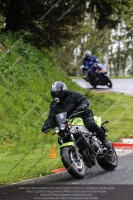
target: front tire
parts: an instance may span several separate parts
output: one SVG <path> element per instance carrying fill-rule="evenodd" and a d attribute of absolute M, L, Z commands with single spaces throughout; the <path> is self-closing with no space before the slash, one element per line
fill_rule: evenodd
<path fill-rule="evenodd" d="M 104 78 L 106 82 L 106 85 L 110 88 L 112 88 L 112 83 L 110 79 L 106 76 Z"/>
<path fill-rule="evenodd" d="M 76 179 L 82 179 L 85 175 L 85 165 L 80 154 L 79 153 L 80 157 L 80 161 L 78 162 L 77 163 L 75 152 L 74 147 L 72 147 L 68 146 L 70 147 L 65 147 L 61 148 L 60 154 L 61 156 L 62 161 L 66 169 L 70 175 Z"/>
<path fill-rule="evenodd" d="M 98 157 L 98 161 L 97 159 L 99 165 L 105 170 L 108 171 L 112 171 L 117 167 L 118 163 L 118 157 L 114 148 L 113 149 L 113 146 L 111 150 L 106 150 L 103 152 L 103 156 L 105 157 L 99 158 Z"/>
<path fill-rule="evenodd" d="M 90 81 L 91 86 L 95 89 L 97 87 L 97 83 L 93 81 Z"/>

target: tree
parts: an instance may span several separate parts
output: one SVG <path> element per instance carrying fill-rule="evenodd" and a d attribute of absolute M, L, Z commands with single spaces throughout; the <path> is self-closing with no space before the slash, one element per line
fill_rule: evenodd
<path fill-rule="evenodd" d="M 98 28 L 100 29 L 106 26 L 107 26 L 110 28 L 115 28 L 119 22 L 125 20 L 127 25 L 131 27 L 133 12 L 133 8 L 132 10 L 133 5 L 133 1 L 131 0 L 124 0 L 118 1 L 114 0 L 108 1 L 110 0 L 92 0 L 88 1 L 90 2 L 88 9 L 88 12 L 90 12 L 92 16 L 95 20 Z"/>
<path fill-rule="evenodd" d="M 108 43 L 110 35 L 110 30 L 107 28 L 105 28 L 101 30 L 99 30 L 96 28 L 94 20 L 91 19 L 88 14 L 85 19 L 84 21 L 85 22 L 81 24 L 81 27 L 77 37 L 73 40 L 68 41 L 64 43 L 64 47 L 63 48 L 59 48 L 58 51 L 55 48 L 54 52 L 61 65 L 62 68 L 66 71 L 68 75 L 74 75 L 74 76 L 80 73 L 80 69 L 79 69 L 82 64 L 82 60 L 85 52 L 86 50 L 90 50 L 92 53 L 93 54 L 98 57 L 101 62 L 105 63 L 105 58 L 104 58 L 107 53 L 109 43 L 108 45 Z"/>
<path fill-rule="evenodd" d="M 65 39 L 70 39 L 74 35 L 71 27 L 77 27 L 79 22 L 84 18 L 85 2 L 84 0 L 80 1 L 68 0 L 70 1 L 64 0 L 57 0 L 59 1 L 51 0 L 52 1 L 46 0 L 22 0 L 6 0 L 6 2 L 2 0 L 1 4 L 2 8 L 2 15 L 5 16 L 5 21 L 6 25 L 4 31 L 10 30 L 14 32 L 18 31 L 27 32 L 27 36 L 26 37 L 39 47 L 40 46 L 45 46 L 47 47 L 55 45 L 59 45 L 63 43 Z"/>
<path fill-rule="evenodd" d="M 118 22 L 122 20 L 126 20 L 127 24 L 130 25 L 131 17 L 133 15 L 133 11 L 131 10 L 133 6 L 133 0 L 124 0 L 118 1 L 114 0 L 110 1 L 106 0 L 76 0 L 78 1 L 72 0 L 31 0 L 0 0 L 1 16 L 6 20 L 2 22 L 7 25 L 3 28 L 5 32 L 6 31 L 10 30 L 13 32 L 20 31 L 25 34 L 26 32 L 26 39 L 27 39 L 39 47 L 45 46 L 46 47 L 50 47 L 55 45 L 59 46 L 64 43 L 64 41 L 68 40 L 73 37 L 76 37 L 75 30 L 81 28 L 81 23 L 85 17 L 85 13 L 89 13 L 92 18 L 95 19 L 96 24 L 99 29 L 106 27 L 112 28 L 116 26 Z"/>

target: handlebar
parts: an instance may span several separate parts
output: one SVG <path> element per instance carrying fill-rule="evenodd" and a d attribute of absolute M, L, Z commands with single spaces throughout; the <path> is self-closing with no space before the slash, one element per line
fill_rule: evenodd
<path fill-rule="evenodd" d="M 77 115 L 84 113 L 85 113 L 86 110 L 83 111 L 77 112 L 76 112 L 69 116 L 68 120 L 73 118 Z"/>
<path fill-rule="evenodd" d="M 109 121 L 109 120 L 107 120 L 101 124 L 103 125 L 110 122 Z"/>

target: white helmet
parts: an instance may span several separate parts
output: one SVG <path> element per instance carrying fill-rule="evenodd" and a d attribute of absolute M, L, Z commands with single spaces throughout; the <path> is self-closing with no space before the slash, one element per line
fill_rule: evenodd
<path fill-rule="evenodd" d="M 86 51 L 85 53 L 85 57 L 90 57 L 92 55 L 90 51 Z"/>

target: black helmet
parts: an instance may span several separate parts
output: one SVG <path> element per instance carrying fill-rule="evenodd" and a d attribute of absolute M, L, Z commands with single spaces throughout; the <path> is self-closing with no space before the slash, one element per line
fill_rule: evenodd
<path fill-rule="evenodd" d="M 54 100 L 56 98 L 60 100 L 68 90 L 66 84 L 61 81 L 57 81 L 53 83 L 51 87 L 51 95 Z"/>

